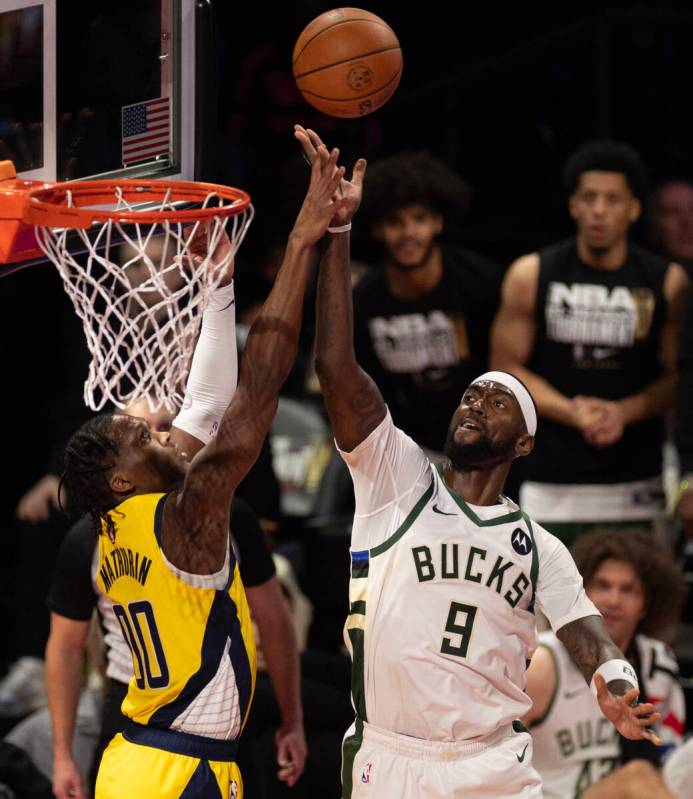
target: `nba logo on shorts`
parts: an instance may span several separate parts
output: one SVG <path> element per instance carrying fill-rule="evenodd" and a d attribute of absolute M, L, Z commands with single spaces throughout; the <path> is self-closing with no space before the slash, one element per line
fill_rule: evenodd
<path fill-rule="evenodd" d="M 231 780 L 230 787 L 230 795 L 232 799 L 236 799 L 238 795 L 238 785 L 236 781 L 235 780 Z"/>
<path fill-rule="evenodd" d="M 370 783 L 370 774 L 372 766 L 370 762 L 366 764 L 361 777 L 361 781 L 366 784 Z"/>

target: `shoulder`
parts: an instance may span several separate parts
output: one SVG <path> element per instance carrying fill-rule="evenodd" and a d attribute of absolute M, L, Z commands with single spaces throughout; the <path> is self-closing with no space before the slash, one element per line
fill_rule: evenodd
<path fill-rule="evenodd" d="M 666 263 L 663 279 L 663 291 L 667 301 L 671 302 L 688 293 L 691 283 L 689 276 L 685 269 L 679 264 L 675 262 Z"/>
<path fill-rule="evenodd" d="M 536 253 L 539 264 L 544 268 L 549 268 L 557 264 L 561 264 L 567 259 L 575 256 L 577 248 L 575 236 L 571 236 L 560 241 L 542 248 Z"/>
<path fill-rule="evenodd" d="M 62 573 L 69 571 L 71 575 L 81 572 L 90 575 L 91 565 L 99 534 L 90 516 L 82 516 L 69 530 L 61 543 L 55 570 L 55 575 L 59 578 Z"/>
<path fill-rule="evenodd" d="M 633 242 L 628 242 L 628 260 L 639 272 L 639 277 L 655 291 L 662 291 L 666 296 L 674 288 L 674 293 L 679 284 L 688 286 L 688 277 L 686 272 L 679 264 L 671 262 L 659 255 Z"/>
<path fill-rule="evenodd" d="M 66 534 L 60 548 L 71 549 L 83 548 L 91 553 L 98 539 L 98 534 L 93 521 L 90 516 L 85 515 L 73 524 Z"/>
<path fill-rule="evenodd" d="M 504 298 L 509 299 L 524 300 L 524 304 L 535 296 L 538 282 L 540 267 L 539 253 L 534 252 L 520 257 L 511 263 L 506 273 L 503 288 Z"/>
<path fill-rule="evenodd" d="M 546 566 L 549 562 L 552 569 L 562 566 L 568 566 L 571 573 L 575 570 L 574 561 L 567 547 L 555 536 L 524 513 L 525 520 L 531 528 L 539 559 L 540 575 L 547 576 Z"/>
<path fill-rule="evenodd" d="M 628 241 L 628 253 L 630 258 L 646 266 L 652 270 L 659 273 L 663 273 L 667 270 L 668 263 L 666 259 L 658 254 L 651 251 L 632 241 Z"/>

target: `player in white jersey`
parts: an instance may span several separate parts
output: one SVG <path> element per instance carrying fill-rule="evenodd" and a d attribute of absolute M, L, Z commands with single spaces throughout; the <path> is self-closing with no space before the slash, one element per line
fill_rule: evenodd
<path fill-rule="evenodd" d="M 390 799 L 450 799 L 454 797 L 541 797 L 540 779 L 531 765 L 531 737 L 515 720 L 531 707 L 524 690 L 525 663 L 535 649 L 535 604 L 546 614 L 590 681 L 597 668 L 607 668 L 595 678 L 604 711 L 625 735 L 653 738 L 645 726 L 653 721 L 651 705 L 629 706 L 637 694 L 631 669 L 611 640 L 595 607 L 584 594 L 581 579 L 566 548 L 499 494 L 514 458 L 532 451 L 537 414 L 528 391 L 510 374 L 490 373 L 475 381 L 464 393 L 451 421 L 446 451 L 450 460 L 438 471 L 412 439 L 394 426 L 378 388 L 357 364 L 353 349 L 349 247 L 350 218 L 359 206 L 365 162 L 358 161 L 351 182 L 342 181 L 343 210 L 334 217 L 324 242 L 318 286 L 316 365 L 335 438 L 352 475 L 357 503 L 352 535 L 352 577 L 346 635 L 353 657 L 352 697 L 357 716 L 343 746 L 343 797 Z M 321 142 L 315 132 L 296 129 L 311 162 Z"/>
<path fill-rule="evenodd" d="M 522 720 L 531 728 L 534 748 L 534 764 L 542 778 L 545 799 L 575 799 L 618 767 L 621 762 L 644 758 L 659 767 L 664 754 L 681 743 L 685 722 L 685 701 L 678 679 L 678 667 L 674 654 L 665 644 L 653 637 L 671 629 L 677 621 L 685 588 L 682 577 L 668 550 L 655 540 L 649 531 L 624 529 L 592 532 L 578 539 L 572 550 L 576 563 L 583 576 L 587 595 L 596 605 L 612 638 L 634 666 L 644 697 L 656 707 L 662 718 L 654 729 L 665 745 L 657 748 L 641 741 L 636 747 L 620 740 L 618 735 L 601 713 L 580 672 L 555 634 L 549 632 L 539 635 L 539 647 L 528 670 L 526 691 L 535 704 Z M 628 796 L 652 799 L 652 790 L 649 780 L 632 780 Z"/>

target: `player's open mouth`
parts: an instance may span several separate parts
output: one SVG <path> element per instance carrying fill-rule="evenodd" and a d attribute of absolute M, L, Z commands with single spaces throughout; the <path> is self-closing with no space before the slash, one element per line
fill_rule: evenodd
<path fill-rule="evenodd" d="M 463 428 L 478 431 L 482 431 L 483 427 L 478 423 L 469 419 L 465 419 L 459 426 Z"/>

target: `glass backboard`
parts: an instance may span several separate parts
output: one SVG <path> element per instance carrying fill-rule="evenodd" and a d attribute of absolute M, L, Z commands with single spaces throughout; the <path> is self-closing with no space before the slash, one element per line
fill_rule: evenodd
<path fill-rule="evenodd" d="M 210 50 L 200 38 L 211 26 L 204 9 L 211 13 L 211 4 L 185 0 L 122 0 L 116 4 L 81 0 L 0 0 L 0 160 L 13 160 L 19 177 L 34 180 L 70 180 L 110 176 L 138 177 L 143 175 L 195 179 L 195 134 L 205 109 L 196 96 L 197 61 L 208 57 Z"/>

